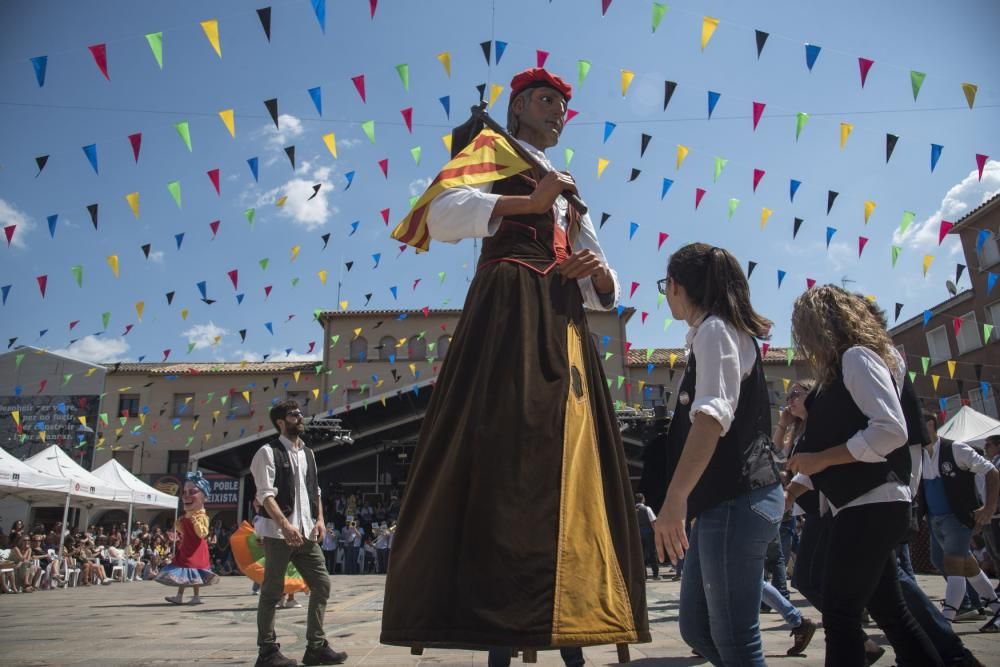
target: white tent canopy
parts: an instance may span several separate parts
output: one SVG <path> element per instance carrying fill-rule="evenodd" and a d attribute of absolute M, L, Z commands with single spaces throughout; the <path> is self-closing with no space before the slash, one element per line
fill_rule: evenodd
<path fill-rule="evenodd" d="M 1000 422 L 967 406 L 964 406 L 938 430 L 939 436 L 950 440 L 963 442 L 981 449 L 986 438 L 993 435 L 1000 435 Z"/>
<path fill-rule="evenodd" d="M 94 476 L 115 486 L 127 488 L 132 491 L 132 503 L 139 508 L 157 508 L 176 509 L 178 504 L 178 498 L 164 493 L 145 483 L 133 475 L 117 461 L 113 459 L 91 472 Z"/>
<path fill-rule="evenodd" d="M 65 499 L 70 488 L 70 482 L 63 478 L 50 475 L 39 470 L 21 461 L 5 450 L 0 447 L 0 496 L 14 496 L 32 504 L 43 503 L 62 504 Z"/>
<path fill-rule="evenodd" d="M 69 482 L 69 492 L 74 496 L 96 501 L 95 505 L 128 505 L 132 500 L 132 489 L 108 481 L 97 477 L 76 463 L 58 445 L 53 445 L 26 460 L 26 464 L 49 475 L 61 478 Z"/>

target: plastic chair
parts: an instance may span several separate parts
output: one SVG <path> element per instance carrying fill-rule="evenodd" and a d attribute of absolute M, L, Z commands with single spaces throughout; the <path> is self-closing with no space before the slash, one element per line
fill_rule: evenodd
<path fill-rule="evenodd" d="M 14 568 L 4 567 L 6 568 L 0 568 L 0 584 L 6 589 L 8 589 L 12 592 L 20 592 L 19 586 L 17 584 Z"/>
<path fill-rule="evenodd" d="M 121 574 L 121 582 L 125 583 L 126 579 L 126 575 L 127 571 L 124 559 L 117 559 L 112 567 L 110 577 L 113 580 L 115 580 L 116 572 Z"/>
<path fill-rule="evenodd" d="M 69 559 L 64 557 L 62 562 L 63 566 L 63 573 L 66 586 L 76 587 L 78 585 L 78 581 L 81 569 L 78 567 L 71 568 L 69 565 Z"/>

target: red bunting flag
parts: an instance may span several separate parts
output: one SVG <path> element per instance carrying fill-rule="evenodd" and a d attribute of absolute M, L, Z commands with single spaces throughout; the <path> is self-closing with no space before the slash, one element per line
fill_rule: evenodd
<path fill-rule="evenodd" d="M 47 275 L 41 275 L 36 278 L 41 294 L 42 298 L 44 298 L 46 293 L 47 279 Z"/>
<path fill-rule="evenodd" d="M 385 158 L 378 161 L 379 166 L 382 171 L 385 177 L 388 178 L 388 160 L 389 159 Z"/>
<path fill-rule="evenodd" d="M 402 109 L 401 112 L 408 131 L 412 134 L 412 117 L 413 111 L 412 107 L 407 107 L 409 108 Z"/>
<path fill-rule="evenodd" d="M 639 282 L 632 281 L 631 286 L 630 295 L 631 299 L 634 295 L 640 284 Z"/>
<path fill-rule="evenodd" d="M 627 340 L 624 344 L 624 352 L 626 356 L 626 357 L 632 346 L 632 343 L 628 341 Z"/>
<path fill-rule="evenodd" d="M 227 274 L 233 284 L 234 290 L 238 289 L 238 269 L 234 269 L 227 272 Z"/>
<path fill-rule="evenodd" d="M 122 334 L 122 336 L 128 335 L 129 332 L 133 329 L 134 325 L 132 324 L 128 324 Z"/>
<path fill-rule="evenodd" d="M 429 312 L 430 310 L 428 306 L 426 306 L 421 309 L 421 311 L 424 315 L 425 319 L 429 317 Z"/>
<path fill-rule="evenodd" d="M 816 280 L 811 278 L 807 278 L 806 280 L 807 284 L 807 289 L 811 289 L 815 286 Z"/>
<path fill-rule="evenodd" d="M 69 330 L 73 330 L 74 329 L 76 325 L 78 325 L 80 321 L 76 320 L 69 323 Z"/>
<path fill-rule="evenodd" d="M 602 4 L 602 16 L 606 15 L 606 13 L 611 4 L 613 0 L 601 0 Z"/>
<path fill-rule="evenodd" d="M 386 226 L 389 224 L 390 210 L 389 208 L 385 208 L 380 211 L 382 217 Z M 404 248 L 405 250 L 405 245 Z"/>
<path fill-rule="evenodd" d="M 761 102 L 753 101 L 753 130 L 756 130 L 766 104 Z"/>
<path fill-rule="evenodd" d="M 940 224 L 939 235 L 939 245 L 943 244 L 943 240 L 952 228 L 954 225 L 954 223 L 944 220 L 942 220 Z"/>
<path fill-rule="evenodd" d="M 859 236 L 858 245 L 858 253 L 859 259 L 866 245 L 869 240 L 867 237 Z"/>
<path fill-rule="evenodd" d="M 369 0 L 370 12 L 370 16 L 373 21 L 377 8 L 378 0 Z"/>
<path fill-rule="evenodd" d="M 574 117 L 578 115 L 579 112 L 576 111 L 568 108 L 566 112 L 566 118 L 565 122 L 567 123 L 571 121 Z"/>
<path fill-rule="evenodd" d="M 642 310 L 641 315 L 641 324 L 645 324 L 645 322 L 649 314 L 648 312 Z"/>
<path fill-rule="evenodd" d="M 963 323 L 963 320 L 959 317 L 953 317 L 952 320 L 954 334 L 957 339 L 958 336 Z"/>
<path fill-rule="evenodd" d="M 269 296 L 272 290 L 272 285 L 268 285 L 264 287 L 265 294 L 265 298 L 266 300 Z"/>
<path fill-rule="evenodd" d="M 659 232 L 658 245 L 658 251 L 660 250 L 663 244 L 668 238 L 670 234 L 663 232 Z"/>
<path fill-rule="evenodd" d="M 130 134 L 128 137 L 133 151 L 135 163 L 137 163 L 140 151 L 142 136 L 141 132 Z"/>
<path fill-rule="evenodd" d="M 221 196 L 220 187 L 220 170 L 218 168 L 207 171 L 207 174 L 212 184 L 216 190 L 217 194 Z"/>
<path fill-rule="evenodd" d="M 309 347 L 307 351 L 307 354 L 311 354 L 313 351 L 315 347 L 316 342 L 312 340 L 309 344 Z"/>
<path fill-rule="evenodd" d="M 978 169 L 978 178 L 980 182 L 981 182 L 985 165 L 989 157 L 988 155 L 982 154 L 976 154 L 976 161 Z"/>
<path fill-rule="evenodd" d="M 39 395 L 44 390 L 47 383 L 47 379 L 42 379 L 40 382 L 38 390 Z"/>
<path fill-rule="evenodd" d="M 209 223 L 212 234 L 212 240 L 216 237 L 221 221 L 216 219 L 215 221 Z"/>
<path fill-rule="evenodd" d="M 4 233 L 5 233 L 8 246 L 9 247 L 11 246 L 12 240 L 16 229 L 16 225 L 9 225 L 4 227 Z"/>
<path fill-rule="evenodd" d="M 696 188 L 695 197 L 695 209 L 697 210 L 706 192 L 707 191 L 701 188 Z"/>
<path fill-rule="evenodd" d="M 865 85 L 868 74 L 871 68 L 874 63 L 874 61 L 863 57 L 859 57 L 858 59 L 860 71 L 861 83 L 862 89 Z"/>
<path fill-rule="evenodd" d="M 766 172 L 761 169 L 755 168 L 753 171 L 753 191 L 755 192 L 759 184 Z"/>
<path fill-rule="evenodd" d="M 536 50 L 536 66 L 539 68 L 543 68 L 547 59 L 549 55 L 549 52 L 542 50 Z"/>
<path fill-rule="evenodd" d="M 770 344 L 765 342 L 761 344 L 761 359 L 765 358 L 770 347 Z"/>
<path fill-rule="evenodd" d="M 366 103 L 365 84 L 365 78 L 363 74 L 351 78 L 358 93 L 361 98 L 363 103 Z"/>
<path fill-rule="evenodd" d="M 98 67 L 107 80 L 110 81 L 108 70 L 107 51 L 106 44 L 100 44 L 92 45 L 88 47 Z"/>
<path fill-rule="evenodd" d="M 166 349 L 164 350 L 163 351 L 163 362 L 167 361 L 168 358 L 171 352 L 171 349 Z"/>

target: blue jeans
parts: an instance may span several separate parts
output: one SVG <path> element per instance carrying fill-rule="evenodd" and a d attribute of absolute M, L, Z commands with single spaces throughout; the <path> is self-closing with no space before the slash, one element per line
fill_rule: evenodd
<path fill-rule="evenodd" d="M 780 593 L 777 588 L 770 583 L 765 581 L 762 590 L 762 600 L 764 604 L 780 613 L 787 624 L 794 628 L 798 627 L 802 621 L 802 614 L 787 598 Z"/>
<path fill-rule="evenodd" d="M 783 495 L 779 484 L 773 484 L 724 502 L 698 515 L 691 529 L 690 542 L 681 583 L 679 625 L 682 638 L 692 648 L 715 665 L 765 665 L 759 626 L 759 619 L 764 563 L 767 546 L 776 536 L 783 512 Z"/>
<path fill-rule="evenodd" d="M 488 667 L 510 667 L 512 656 L 512 648 L 502 647 L 489 648 L 488 659 Z M 581 667 L 586 664 L 583 655 L 582 648 L 576 647 L 560 648 L 560 653 L 566 667 Z"/>
<path fill-rule="evenodd" d="M 902 543 L 896 546 L 896 551 L 897 563 L 900 569 L 910 577 L 915 577 L 910 554 L 909 543 Z"/>
<path fill-rule="evenodd" d="M 949 665 L 959 663 L 964 659 L 967 652 L 961 640 L 955 633 L 951 625 L 942 615 L 939 609 L 927 596 L 913 577 L 898 565 L 897 577 L 907 608 L 931 642 L 944 662 Z"/>

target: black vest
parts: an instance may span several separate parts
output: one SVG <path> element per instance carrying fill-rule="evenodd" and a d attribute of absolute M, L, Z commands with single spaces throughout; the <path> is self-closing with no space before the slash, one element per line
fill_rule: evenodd
<path fill-rule="evenodd" d="M 275 464 L 275 485 L 277 489 L 276 502 L 279 508 L 286 518 L 290 518 L 293 513 L 298 485 L 297 485 L 289 454 L 283 443 L 279 440 L 269 444 L 272 450 Z M 305 447 L 307 465 L 306 476 L 306 488 L 309 494 L 309 508 L 312 520 L 318 520 L 317 504 L 318 494 L 318 480 L 316 464 L 313 452 L 309 447 Z"/>
<path fill-rule="evenodd" d="M 653 528 L 647 510 L 647 506 L 636 506 L 636 513 L 639 526 L 640 532 L 652 532 Z"/>
<path fill-rule="evenodd" d="M 850 437 L 867 427 L 869 420 L 857 405 L 844 384 L 842 375 L 839 371 L 837 377 L 827 385 L 819 386 L 807 396 L 805 405 L 808 412 L 805 431 L 796 448 L 796 453 L 817 453 L 846 443 Z M 890 452 L 886 461 L 877 463 L 857 462 L 832 466 L 821 472 L 811 476 L 814 488 L 822 493 L 839 509 L 858 497 L 888 482 L 897 482 L 908 486 L 910 481 L 911 461 L 908 447 L 902 446 Z"/>
<path fill-rule="evenodd" d="M 755 340 L 756 358 L 752 371 L 741 383 L 738 405 L 729 431 L 721 438 L 704 472 L 688 498 L 688 519 L 693 518 L 704 511 L 756 489 L 779 483 L 780 479 L 771 443 L 770 405 L 759 348 Z M 679 390 L 677 407 L 672 418 L 666 444 L 666 484 L 660 494 L 665 492 L 680 460 L 691 425 L 690 407 L 695 398 L 697 366 L 693 353 L 689 353 L 683 378 Z"/>
<path fill-rule="evenodd" d="M 970 528 L 975 527 L 974 511 L 981 506 L 977 493 L 974 473 L 960 468 L 955 462 L 953 447 L 954 442 L 947 439 L 941 438 L 939 443 L 940 451 L 938 456 L 939 474 L 948 503 L 952 512 L 961 523 Z M 919 497 L 921 507 L 926 513 L 926 501 L 923 484 L 921 485 Z"/>

